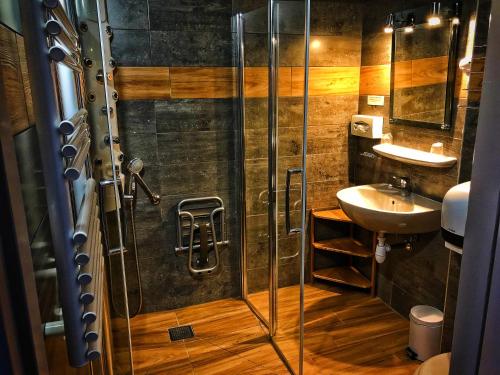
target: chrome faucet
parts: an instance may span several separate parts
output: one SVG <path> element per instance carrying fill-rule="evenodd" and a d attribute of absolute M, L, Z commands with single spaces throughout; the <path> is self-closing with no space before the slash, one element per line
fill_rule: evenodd
<path fill-rule="evenodd" d="M 402 196 L 408 196 L 412 193 L 410 179 L 409 177 L 396 176 L 392 176 L 391 182 L 390 186 L 392 187 L 400 190 Z"/>

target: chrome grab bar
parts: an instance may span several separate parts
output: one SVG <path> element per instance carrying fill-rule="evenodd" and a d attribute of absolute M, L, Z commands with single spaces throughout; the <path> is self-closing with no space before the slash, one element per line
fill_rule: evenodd
<path fill-rule="evenodd" d="M 290 207 L 290 191 L 291 179 L 292 175 L 302 173 L 302 168 L 288 168 L 286 174 L 286 178 L 285 201 L 285 219 L 286 231 L 287 235 L 294 233 L 299 233 L 303 230 L 299 227 L 295 228 L 291 228 Z"/>

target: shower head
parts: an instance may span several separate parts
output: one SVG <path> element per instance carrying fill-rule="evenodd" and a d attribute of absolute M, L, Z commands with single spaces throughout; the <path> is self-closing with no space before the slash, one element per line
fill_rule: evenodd
<path fill-rule="evenodd" d="M 138 158 L 134 158 L 128 163 L 127 168 L 127 169 L 131 174 L 135 174 L 137 175 L 143 170 L 144 166 L 142 159 Z"/>

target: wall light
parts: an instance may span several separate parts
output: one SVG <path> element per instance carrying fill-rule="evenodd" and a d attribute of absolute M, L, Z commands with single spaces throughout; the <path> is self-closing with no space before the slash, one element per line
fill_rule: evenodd
<path fill-rule="evenodd" d="M 394 30 L 394 17 L 392 13 L 387 16 L 386 24 L 384 28 L 384 32 L 387 33 L 392 33 Z"/>
<path fill-rule="evenodd" d="M 406 21 L 406 24 L 403 30 L 404 30 L 405 33 L 411 33 L 414 31 L 415 23 L 415 18 L 413 14 L 409 14 Z"/>
<path fill-rule="evenodd" d="M 316 49 L 318 49 L 321 45 L 321 41 L 316 39 L 311 42 L 311 48 Z"/>
<path fill-rule="evenodd" d="M 433 2 L 432 7 L 432 9 L 431 13 L 427 19 L 428 24 L 431 26 L 437 26 L 441 24 L 441 20 L 440 11 L 441 6 L 440 2 Z"/>

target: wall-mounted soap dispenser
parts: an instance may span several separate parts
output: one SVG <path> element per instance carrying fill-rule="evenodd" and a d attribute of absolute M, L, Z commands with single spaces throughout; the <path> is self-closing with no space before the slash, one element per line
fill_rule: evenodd
<path fill-rule="evenodd" d="M 373 139 L 378 139 L 382 138 L 383 124 L 383 117 L 381 116 L 357 115 L 353 115 L 351 122 L 351 134 L 357 136 Z"/>

